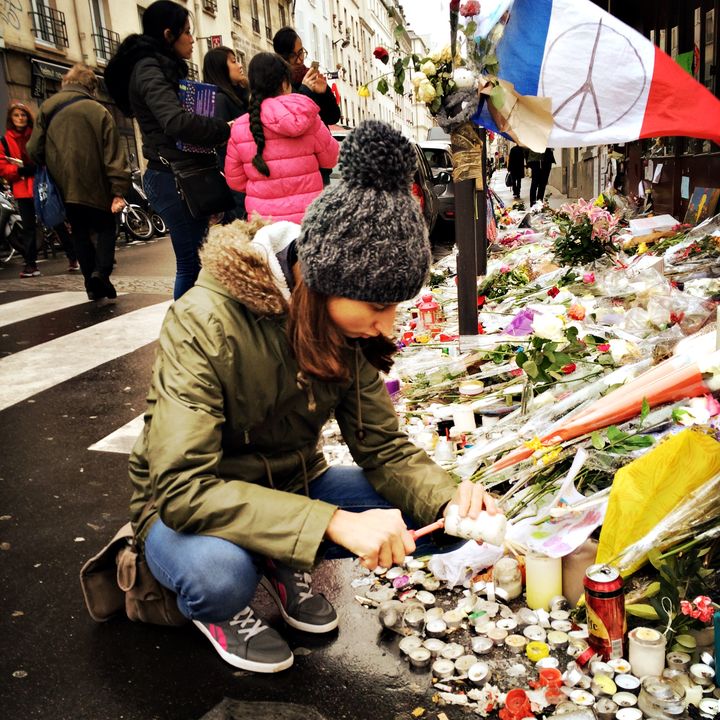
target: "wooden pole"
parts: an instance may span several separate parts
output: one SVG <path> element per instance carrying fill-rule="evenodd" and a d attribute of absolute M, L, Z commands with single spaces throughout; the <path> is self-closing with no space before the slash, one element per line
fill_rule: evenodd
<path fill-rule="evenodd" d="M 487 184 L 488 186 L 487 167 L 487 149 L 486 142 L 487 132 L 484 127 L 479 130 L 482 142 L 482 190 L 475 194 L 476 202 L 478 206 L 478 211 L 476 214 L 476 227 L 475 231 L 476 239 L 476 275 L 484 275 L 487 273 L 487 210 L 488 205 L 487 201 L 488 195 Z"/>

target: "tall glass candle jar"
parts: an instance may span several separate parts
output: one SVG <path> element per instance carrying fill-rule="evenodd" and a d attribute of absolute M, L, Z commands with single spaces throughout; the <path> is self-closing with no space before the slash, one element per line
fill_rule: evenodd
<path fill-rule="evenodd" d="M 634 675 L 640 678 L 651 676 L 657 677 L 661 676 L 665 666 L 666 637 L 654 628 L 638 627 L 629 632 L 629 659 Z"/>
<path fill-rule="evenodd" d="M 541 609 L 548 610 L 551 599 L 556 596 L 562 594 L 562 559 L 549 557 L 538 553 L 530 552 L 526 555 L 526 597 L 528 607 L 534 610 Z"/>

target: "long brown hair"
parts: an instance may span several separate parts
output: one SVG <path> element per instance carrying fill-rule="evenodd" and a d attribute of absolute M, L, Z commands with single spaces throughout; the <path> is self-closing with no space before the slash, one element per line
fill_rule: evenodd
<path fill-rule="evenodd" d="M 6 117 L 6 129 L 11 130 L 15 129 L 14 123 L 12 121 L 11 115 L 14 110 L 20 110 L 26 114 L 28 121 L 26 128 L 32 131 L 34 125 L 34 121 L 32 113 L 29 107 L 20 102 L 12 102 L 8 109 Z"/>
<path fill-rule="evenodd" d="M 328 297 L 309 288 L 300 277 L 292 292 L 287 328 L 288 338 L 301 371 L 321 380 L 342 382 L 350 379 L 350 365 L 353 349 L 347 339 L 332 320 L 328 311 Z M 388 372 L 393 363 L 392 357 L 398 351 L 394 342 L 385 336 L 378 336 L 355 341 L 369 363 L 382 372 Z"/>
<path fill-rule="evenodd" d="M 347 381 L 350 377 L 348 362 L 349 347 L 345 338 L 330 317 L 327 305 L 328 297 L 311 289 L 300 277 L 293 290 L 287 326 L 288 338 L 301 371 L 324 381 Z"/>

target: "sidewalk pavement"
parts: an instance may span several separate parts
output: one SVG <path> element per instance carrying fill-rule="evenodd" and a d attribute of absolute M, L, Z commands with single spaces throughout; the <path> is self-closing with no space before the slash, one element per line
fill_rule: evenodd
<path fill-rule="evenodd" d="M 505 179 L 507 172 L 504 168 L 494 172 L 490 181 L 490 187 L 506 205 L 511 205 L 513 201 L 512 188 L 505 186 Z M 546 197 L 549 196 L 548 201 L 551 208 L 556 209 L 569 200 L 567 196 L 563 195 L 558 189 L 548 184 L 546 191 Z M 529 177 L 523 177 L 521 184 L 521 198 L 526 205 L 526 209 L 530 210 L 529 199 L 530 185 L 531 181 Z"/>

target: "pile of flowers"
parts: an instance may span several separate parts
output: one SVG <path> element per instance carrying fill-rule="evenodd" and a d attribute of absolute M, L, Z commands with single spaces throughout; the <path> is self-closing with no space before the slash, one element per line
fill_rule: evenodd
<path fill-rule="evenodd" d="M 556 219 L 560 232 L 554 242 L 554 255 L 556 262 L 563 266 L 582 265 L 596 261 L 606 255 L 617 253 L 617 248 L 613 241 L 619 230 L 619 217 L 593 202 L 580 199 L 577 203 L 566 203 L 558 211 Z"/>

